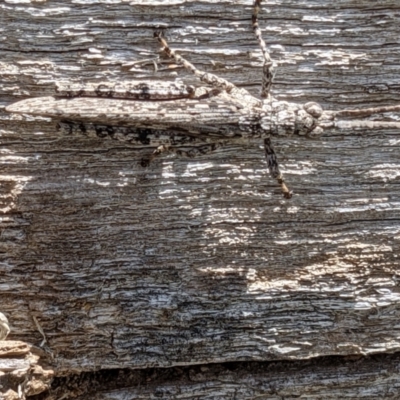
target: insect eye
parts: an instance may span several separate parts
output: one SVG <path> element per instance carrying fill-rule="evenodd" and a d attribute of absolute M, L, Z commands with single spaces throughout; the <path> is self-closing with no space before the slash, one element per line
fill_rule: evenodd
<path fill-rule="evenodd" d="M 317 103 L 315 102 L 309 102 L 305 104 L 304 105 L 303 107 L 305 111 L 315 118 L 317 118 L 317 119 L 322 115 L 323 111 L 322 107 Z"/>

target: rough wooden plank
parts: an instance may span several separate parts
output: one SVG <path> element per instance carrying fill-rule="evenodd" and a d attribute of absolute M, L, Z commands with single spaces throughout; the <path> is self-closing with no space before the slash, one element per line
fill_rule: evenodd
<path fill-rule="evenodd" d="M 358 131 L 345 136 L 333 133 L 319 140 L 287 139 L 275 142 L 287 178 L 296 194 L 290 202 L 282 199 L 267 173 L 263 153 L 258 144 L 226 147 L 214 154 L 194 160 L 164 158 L 145 170 L 138 165 L 144 151 L 110 141 L 60 137 L 53 121 L 15 117 L 1 113 L 2 175 L 1 311 L 10 319 L 11 337 L 39 344 L 44 340 L 32 317 L 36 318 L 47 338 L 46 348 L 54 354 L 57 375 L 102 368 L 145 368 L 245 360 L 300 359 L 332 354 L 368 354 L 400 350 L 398 293 L 399 239 L 399 132 L 386 130 L 370 133 Z M 158 45 L 152 37 L 154 28 L 165 26 L 171 44 L 197 65 L 258 93 L 261 77 L 261 55 L 250 29 L 251 1 L 201 2 L 184 0 L 171 2 L 138 1 L 124 2 L 4 2 L 1 6 L 0 106 L 28 97 L 54 95 L 56 81 L 98 81 L 135 78 L 174 80 L 177 76 L 194 85 L 197 81 L 166 59 L 158 59 Z M 326 109 L 391 104 L 399 102 L 399 6 L 397 1 L 338 0 L 334 5 L 322 1 L 270 1 L 259 22 L 279 67 L 273 92 L 280 99 L 320 102 Z"/>

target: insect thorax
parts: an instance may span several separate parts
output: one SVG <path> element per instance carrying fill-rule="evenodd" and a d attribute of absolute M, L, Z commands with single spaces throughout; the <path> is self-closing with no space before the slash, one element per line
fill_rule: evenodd
<path fill-rule="evenodd" d="M 318 120 L 323 113 L 322 108 L 316 102 L 310 102 L 303 105 L 294 103 L 290 103 L 283 101 L 272 100 L 268 99 L 263 102 L 262 112 L 259 114 L 260 128 L 266 135 L 283 136 L 289 136 L 295 134 L 303 136 L 319 136 L 323 132 L 322 128 L 318 125 Z"/>

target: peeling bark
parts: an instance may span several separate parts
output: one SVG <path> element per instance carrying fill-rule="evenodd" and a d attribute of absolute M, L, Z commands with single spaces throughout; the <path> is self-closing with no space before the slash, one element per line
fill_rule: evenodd
<path fill-rule="evenodd" d="M 11 331 L 9 338 L 39 345 L 54 356 L 53 367 L 57 376 L 108 369 L 192 366 L 196 364 L 248 361 L 299 360 L 328 355 L 365 355 L 400 351 L 398 271 L 400 250 L 399 197 L 400 172 L 399 132 L 395 130 L 332 132 L 318 140 L 287 138 L 274 141 L 286 179 L 296 194 L 290 201 L 284 200 L 268 175 L 261 144 L 232 145 L 195 160 L 164 157 L 145 170 L 139 164 L 145 150 L 107 140 L 61 137 L 53 120 L 15 117 L 4 112 L 4 107 L 23 98 L 54 95 L 56 81 L 95 82 L 137 79 L 173 80 L 177 77 L 194 86 L 198 81 L 161 55 L 152 31 L 164 26 L 171 45 L 199 68 L 213 72 L 257 94 L 261 83 L 261 55 L 251 31 L 251 1 L 188 1 L 40 2 L 7 1 L 0 4 L 1 33 L 0 50 L 1 218 L 0 309 L 9 319 Z M 397 1 L 339 0 L 333 4 L 317 0 L 267 1 L 259 22 L 278 69 L 272 93 L 280 100 L 319 102 L 326 110 L 399 104 L 399 29 L 400 7 Z"/>
<path fill-rule="evenodd" d="M 3 400 L 11 400 L 22 399 L 26 396 L 32 396 L 48 390 L 53 376 L 53 371 L 48 368 L 48 356 L 41 349 L 23 342 L 17 341 L 0 341 L 0 398 Z"/>

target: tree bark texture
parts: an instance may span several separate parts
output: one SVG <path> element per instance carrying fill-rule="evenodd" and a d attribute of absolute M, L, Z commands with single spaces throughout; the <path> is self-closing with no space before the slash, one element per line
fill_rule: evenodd
<path fill-rule="evenodd" d="M 54 120 L 7 115 L 3 107 L 24 98 L 54 95 L 56 82 L 96 82 L 149 79 L 199 84 L 195 78 L 162 54 L 152 32 L 162 27 L 172 46 L 200 69 L 214 73 L 257 95 L 262 79 L 262 55 L 251 29 L 252 1 L 132 0 L 128 1 L 30 1 L 6 0 L 0 4 L 0 80 L 1 200 L 0 309 L 10 321 L 11 339 L 43 346 L 57 376 L 102 370 L 190 366 L 197 364 L 252 361 L 295 360 L 293 374 L 299 374 L 306 359 L 322 356 L 366 355 L 397 352 L 400 348 L 399 300 L 400 204 L 400 136 L 397 130 L 343 132 L 327 130 L 321 139 L 283 138 L 273 140 L 286 180 L 296 195 L 285 201 L 268 173 L 261 142 L 227 146 L 211 154 L 190 160 L 165 155 L 147 168 L 140 167 L 140 159 L 150 151 L 110 140 L 61 136 Z M 278 70 L 271 93 L 278 99 L 303 103 L 314 100 L 329 110 L 397 104 L 400 99 L 400 3 L 395 0 L 370 1 L 366 0 L 265 0 L 259 23 Z M 324 374 L 317 379 L 310 368 L 305 373 L 325 394 Z M 338 371 L 337 384 L 345 389 L 350 372 L 344 368 Z M 180 389 L 189 400 L 197 397 L 190 383 Z M 390 379 L 398 377 L 397 359 L 388 357 L 394 368 L 387 372 Z M 377 365 L 366 361 L 366 381 Z M 141 398 L 122 393 L 102 398 Z M 248 380 L 257 379 L 255 370 L 248 370 Z M 237 375 L 233 374 L 226 382 L 233 385 Z"/>

